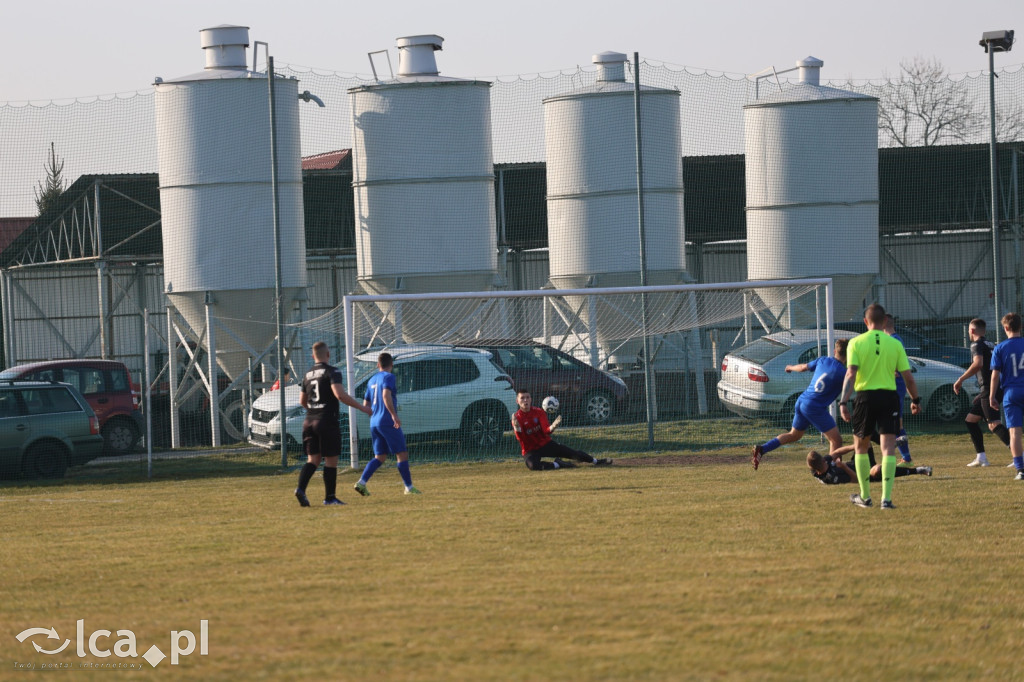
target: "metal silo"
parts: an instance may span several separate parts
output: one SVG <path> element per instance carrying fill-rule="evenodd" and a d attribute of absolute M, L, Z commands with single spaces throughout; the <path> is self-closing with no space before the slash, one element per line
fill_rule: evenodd
<path fill-rule="evenodd" d="M 156 114 L 163 243 L 165 291 L 170 302 L 209 346 L 208 318 L 214 320 L 215 355 L 219 365 L 232 379 L 247 370 L 249 357 L 258 355 L 275 340 L 273 206 L 271 186 L 271 152 L 267 74 L 247 70 L 248 27 L 223 25 L 199 31 L 206 60 L 205 70 L 192 75 L 156 81 Z M 275 80 L 283 303 L 289 307 L 306 285 L 306 272 L 297 81 L 293 79 Z"/>
<path fill-rule="evenodd" d="M 819 85 L 820 60 L 810 57 L 799 62 L 799 82 L 772 96 L 761 99 L 744 107 L 746 183 L 747 265 L 749 280 L 832 277 L 834 281 L 835 319 L 859 318 L 864 300 L 879 271 L 878 230 L 878 191 L 877 98 Z M 796 314 L 777 297 L 784 294 L 767 291 L 763 294 L 776 313 Z M 805 318 L 790 318 L 789 323 L 797 327 L 814 320 L 813 311 Z"/>
<path fill-rule="evenodd" d="M 399 71 L 393 79 L 350 89 L 353 117 L 353 168 L 358 282 L 370 294 L 476 291 L 493 288 L 497 275 L 496 227 L 489 82 L 440 77 L 434 53 L 441 49 L 443 38 L 435 34 L 398 38 Z M 450 306 L 440 317 L 422 304 L 395 319 L 393 309 L 383 304 L 382 310 L 393 318 L 398 338 L 410 341 L 438 339 L 466 306 Z"/>
<path fill-rule="evenodd" d="M 550 282 L 556 288 L 639 286 L 641 265 L 638 222 L 637 167 L 634 84 L 625 82 L 626 54 L 606 52 L 592 56 L 599 68 L 595 85 L 544 99 Z M 642 86 L 640 97 L 646 241 L 647 284 L 678 284 L 684 279 L 685 261 L 682 161 L 679 91 Z M 623 313 L 622 304 L 611 306 L 599 301 L 595 306 L 582 308 L 588 324 L 596 327 L 598 342 L 610 364 L 633 365 L 640 343 L 623 343 L 608 336 L 610 330 L 640 327 L 638 321 Z M 629 309 L 639 310 L 639 302 Z"/>

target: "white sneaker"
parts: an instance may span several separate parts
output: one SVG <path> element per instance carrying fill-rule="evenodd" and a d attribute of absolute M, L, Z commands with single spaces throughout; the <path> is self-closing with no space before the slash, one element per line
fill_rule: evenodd
<path fill-rule="evenodd" d="M 1016 466 L 1015 465 L 1012 460 L 1007 466 L 1007 468 L 1011 468 Z"/>
<path fill-rule="evenodd" d="M 985 467 L 989 466 L 987 459 L 981 459 L 977 457 L 971 462 L 966 466 L 971 467 Z"/>

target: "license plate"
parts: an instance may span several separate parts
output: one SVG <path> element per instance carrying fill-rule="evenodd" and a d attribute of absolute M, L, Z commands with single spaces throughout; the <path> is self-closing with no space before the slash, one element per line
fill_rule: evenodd
<path fill-rule="evenodd" d="M 252 433 L 256 435 L 266 435 L 267 431 L 266 425 L 262 424 L 252 424 L 251 429 Z"/>

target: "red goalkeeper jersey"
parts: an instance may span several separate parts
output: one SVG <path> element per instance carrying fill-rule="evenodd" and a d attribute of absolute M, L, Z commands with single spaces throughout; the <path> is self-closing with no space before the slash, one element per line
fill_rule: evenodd
<path fill-rule="evenodd" d="M 521 445 L 523 455 L 530 451 L 538 449 L 550 442 L 550 428 L 547 415 L 543 409 L 533 406 L 530 411 L 524 413 L 521 409 L 516 411 L 512 417 L 515 434 Z"/>

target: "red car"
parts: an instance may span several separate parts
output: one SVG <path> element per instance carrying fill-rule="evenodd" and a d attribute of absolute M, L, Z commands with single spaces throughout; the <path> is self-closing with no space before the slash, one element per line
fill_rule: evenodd
<path fill-rule="evenodd" d="M 40 381 L 62 382 L 74 386 L 84 397 L 98 418 L 106 453 L 112 455 L 127 454 L 136 446 L 144 430 L 144 423 L 141 411 L 141 393 L 138 386 L 132 384 L 129 372 L 122 362 L 92 359 L 70 359 L 38 362 L 16 366 L 0 372 L 0 379 L 28 379 Z"/>

